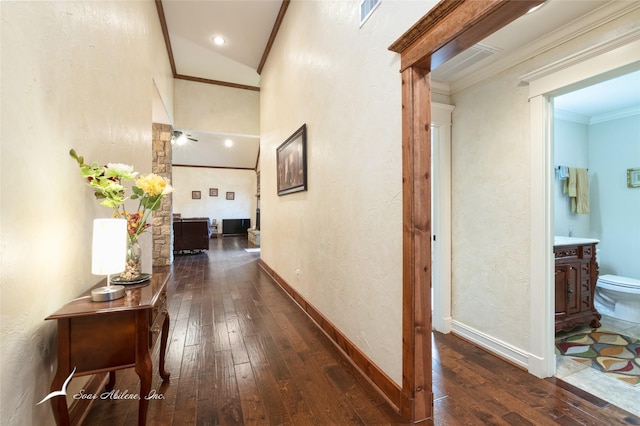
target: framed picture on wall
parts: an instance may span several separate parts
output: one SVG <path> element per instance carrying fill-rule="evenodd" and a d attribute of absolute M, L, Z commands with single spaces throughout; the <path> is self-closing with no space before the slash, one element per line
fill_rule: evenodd
<path fill-rule="evenodd" d="M 201 199 L 201 191 L 192 191 L 192 199 Z"/>
<path fill-rule="evenodd" d="M 630 188 L 636 188 L 640 187 L 640 168 L 631 168 L 627 170 L 627 186 Z"/>
<path fill-rule="evenodd" d="M 235 198 L 235 192 L 226 192 L 226 199 L 229 200 L 234 200 Z"/>
<path fill-rule="evenodd" d="M 209 196 L 213 197 L 217 197 L 218 195 L 218 188 L 209 188 Z"/>
<path fill-rule="evenodd" d="M 307 139 L 306 130 L 306 123 L 277 148 L 277 190 L 279 196 L 301 191 L 307 190 L 307 176 L 306 143 Z"/>

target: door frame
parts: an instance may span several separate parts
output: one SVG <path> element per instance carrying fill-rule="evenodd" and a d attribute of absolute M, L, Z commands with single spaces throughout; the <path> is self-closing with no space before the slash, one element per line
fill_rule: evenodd
<path fill-rule="evenodd" d="M 451 116 L 455 106 L 432 102 L 431 106 L 432 112 L 431 128 L 439 130 L 432 133 L 432 159 L 431 163 L 433 180 L 432 193 L 432 221 L 433 225 L 432 262 L 432 329 L 445 334 L 451 332 L 452 327 L 451 304 L 451 122 Z"/>
<path fill-rule="evenodd" d="M 554 344 L 555 331 L 554 324 L 554 314 L 555 302 L 554 298 L 553 215 L 553 113 L 551 98 L 558 95 L 636 70 L 640 68 L 640 40 L 627 41 L 621 45 L 620 40 L 625 38 L 626 34 L 620 34 L 618 38 L 589 48 L 556 63 L 551 67 L 545 67 L 522 76 L 521 80 L 529 84 L 531 132 L 530 136 L 531 204 L 530 247 L 531 283 L 542 283 L 530 286 L 530 326 L 528 371 L 539 377 L 548 377 L 554 375 L 556 371 Z"/>
<path fill-rule="evenodd" d="M 524 14 L 535 5 L 541 4 L 545 0 L 442 0 L 393 44 L 388 48 L 401 55 L 402 98 L 403 239 L 402 378 L 402 394 L 399 408 L 403 417 L 413 423 L 433 418 L 431 323 L 431 243 L 432 239 L 431 188 L 431 71 L 453 57 Z"/>

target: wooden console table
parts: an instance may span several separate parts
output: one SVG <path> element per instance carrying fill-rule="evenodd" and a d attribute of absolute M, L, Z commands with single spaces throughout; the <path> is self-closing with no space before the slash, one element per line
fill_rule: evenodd
<path fill-rule="evenodd" d="M 58 334 L 58 364 L 56 374 L 51 385 L 51 392 L 61 390 L 64 382 L 75 368 L 74 377 L 107 372 L 111 373 L 107 389 L 111 390 L 115 384 L 115 370 L 134 367 L 140 379 L 138 425 L 145 425 L 148 405 L 147 397 L 151 389 L 152 375 L 152 363 L 150 352 L 157 338 L 161 334 L 159 373 L 164 381 L 169 380 L 169 373 L 164 369 L 169 323 L 167 307 L 166 287 L 169 276 L 168 270 L 164 268 L 159 271 L 154 270 L 152 278 L 144 283 L 126 286 L 125 297 L 107 302 L 93 302 L 89 291 L 65 305 L 45 320 L 57 320 Z M 70 421 L 66 398 L 58 396 L 51 399 L 54 416 L 58 425 L 69 425 Z M 106 278 L 96 285 L 106 285 Z"/>

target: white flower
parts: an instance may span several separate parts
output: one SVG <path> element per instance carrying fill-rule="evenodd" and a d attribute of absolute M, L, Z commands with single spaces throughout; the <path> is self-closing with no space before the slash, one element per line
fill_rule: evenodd
<path fill-rule="evenodd" d="M 111 177 L 120 179 L 129 180 L 133 179 L 139 174 L 134 171 L 133 167 L 129 165 L 118 163 L 108 163 L 107 167 L 105 170 L 105 176 L 111 179 Z"/>

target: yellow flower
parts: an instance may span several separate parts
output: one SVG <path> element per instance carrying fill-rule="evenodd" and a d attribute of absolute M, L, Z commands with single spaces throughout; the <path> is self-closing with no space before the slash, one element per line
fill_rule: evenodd
<path fill-rule="evenodd" d="M 153 173 L 147 174 L 149 175 L 144 175 L 137 179 L 135 186 L 142 190 L 146 194 L 152 197 L 162 194 L 167 184 L 165 179 Z"/>

